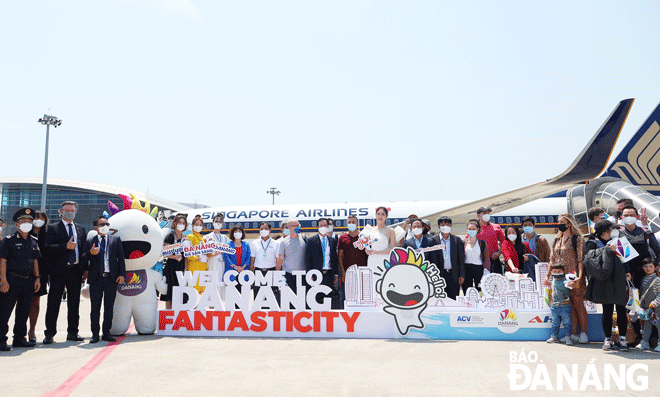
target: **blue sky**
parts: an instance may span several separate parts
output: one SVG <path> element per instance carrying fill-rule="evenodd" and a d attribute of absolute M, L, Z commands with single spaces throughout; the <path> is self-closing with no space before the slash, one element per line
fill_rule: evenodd
<path fill-rule="evenodd" d="M 189 0 L 9 1 L 0 2 L 0 133 L 3 149 L 3 176 L 42 176 L 45 127 L 36 122 L 48 109 L 64 123 L 50 134 L 49 177 L 93 181 L 146 191 L 171 200 L 215 205 L 271 204 L 267 189 L 275 185 L 281 192 L 276 204 L 368 201 L 476 199 L 549 179 L 566 169 L 621 99 L 637 98 L 614 153 L 620 150 L 660 100 L 659 1 L 559 1 L 546 3 L 502 1 L 214 1 Z"/>

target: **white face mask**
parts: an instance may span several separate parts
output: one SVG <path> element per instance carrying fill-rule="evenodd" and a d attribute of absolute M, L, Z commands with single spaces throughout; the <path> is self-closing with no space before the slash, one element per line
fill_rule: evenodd
<path fill-rule="evenodd" d="M 260 233 L 261 237 L 265 237 L 269 236 L 270 232 L 270 230 L 266 229 L 262 229 L 264 230 L 260 230 Z"/>
<path fill-rule="evenodd" d="M 218 230 L 221 229 L 222 229 L 223 224 L 221 223 L 219 223 L 215 222 L 217 223 L 213 223 L 214 229 Z"/>
<path fill-rule="evenodd" d="M 333 232 L 334 228 L 333 229 L 333 225 L 329 225 L 327 229 L 328 229 L 328 232 Z"/>
<path fill-rule="evenodd" d="M 517 235 L 515 234 L 510 234 L 507 236 L 509 240 L 513 242 L 514 241 L 517 239 Z"/>
<path fill-rule="evenodd" d="M 197 225 L 199 226 L 194 226 L 193 229 L 195 232 L 199 233 L 203 230 L 203 226 L 201 226 Z"/>
<path fill-rule="evenodd" d="M 234 239 L 241 239 L 243 234 L 239 231 L 235 231 L 234 234 Z"/>
<path fill-rule="evenodd" d="M 36 227 L 41 227 L 45 225 L 45 221 L 41 219 L 37 219 L 33 221 L 33 225 Z M 1 232 L 1 227 L 0 230 Z"/>
<path fill-rule="evenodd" d="M 22 223 L 19 227 L 19 228 L 22 232 L 27 233 L 31 231 L 33 226 L 32 223 Z"/>
<path fill-rule="evenodd" d="M 177 230 L 182 231 L 184 231 L 186 227 L 185 224 L 179 224 L 176 226 Z"/>
<path fill-rule="evenodd" d="M 624 224 L 627 225 L 632 225 L 636 223 L 637 219 L 636 217 L 628 216 L 630 217 L 625 217 L 622 219 Z"/>
<path fill-rule="evenodd" d="M 441 226 L 440 229 L 442 233 L 448 234 L 450 233 L 452 229 L 451 226 Z"/>
<path fill-rule="evenodd" d="M 328 231 L 328 228 L 326 227 L 320 227 L 319 226 L 318 231 L 321 235 L 325 235 Z"/>
<path fill-rule="evenodd" d="M 611 238 L 618 238 L 619 236 L 619 230 L 617 229 L 613 229 L 610 234 Z"/>
<path fill-rule="evenodd" d="M 485 222 L 489 222 L 491 217 L 490 214 L 485 214 L 483 215 L 482 216 L 482 220 Z"/>
<path fill-rule="evenodd" d="M 101 226 L 103 227 L 99 227 L 99 233 L 104 235 L 108 234 L 109 230 L 109 226 Z"/>
<path fill-rule="evenodd" d="M 412 231 L 415 236 L 420 236 L 418 235 L 422 234 L 423 230 L 422 228 L 413 228 Z"/>

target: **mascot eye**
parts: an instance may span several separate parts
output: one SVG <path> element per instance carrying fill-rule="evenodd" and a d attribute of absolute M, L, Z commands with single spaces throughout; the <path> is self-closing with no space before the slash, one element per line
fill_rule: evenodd
<path fill-rule="evenodd" d="M 147 226 L 148 225 L 143 225 L 142 228 L 142 230 L 144 234 L 148 234 L 149 230 Z"/>
<path fill-rule="evenodd" d="M 392 283 L 390 283 L 388 287 L 391 288 L 395 288 L 395 285 Z"/>
<path fill-rule="evenodd" d="M 422 288 L 418 285 L 416 285 L 415 284 L 414 289 L 420 289 Z"/>

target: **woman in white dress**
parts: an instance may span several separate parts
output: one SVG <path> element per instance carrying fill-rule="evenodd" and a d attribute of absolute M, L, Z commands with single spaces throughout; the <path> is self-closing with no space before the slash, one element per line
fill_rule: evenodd
<path fill-rule="evenodd" d="M 366 249 L 366 253 L 368 254 L 368 267 L 375 271 L 378 266 L 384 271 L 383 261 L 389 258 L 390 252 L 396 245 L 396 235 L 394 230 L 385 224 L 388 214 L 388 210 L 384 207 L 378 207 L 376 210 L 376 215 L 377 225 L 372 230 L 371 237 L 373 242 L 370 249 Z"/>

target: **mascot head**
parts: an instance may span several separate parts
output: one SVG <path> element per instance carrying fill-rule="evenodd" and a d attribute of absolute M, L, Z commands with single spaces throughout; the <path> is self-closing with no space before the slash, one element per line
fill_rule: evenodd
<path fill-rule="evenodd" d="M 131 205 L 127 209 L 126 200 L 126 196 L 120 195 L 124 201 L 124 209 L 120 211 L 116 206 L 108 204 L 113 215 L 109 219 L 110 224 L 112 229 L 116 230 L 115 235 L 121 237 L 127 271 L 132 271 L 150 268 L 159 260 L 162 254 L 163 240 L 163 235 L 160 226 L 149 212 L 149 205 L 147 201 L 143 208 L 134 196 Z M 157 213 L 157 207 L 151 212 Z"/>

